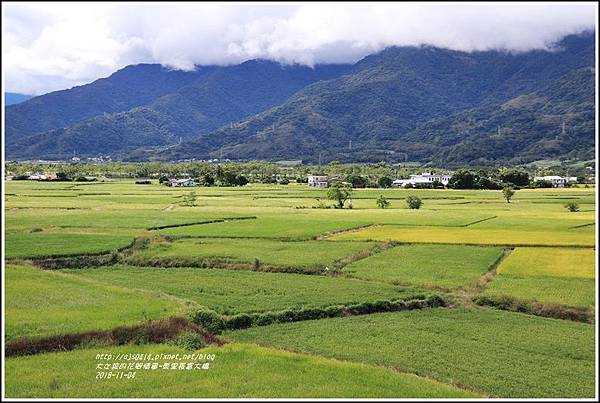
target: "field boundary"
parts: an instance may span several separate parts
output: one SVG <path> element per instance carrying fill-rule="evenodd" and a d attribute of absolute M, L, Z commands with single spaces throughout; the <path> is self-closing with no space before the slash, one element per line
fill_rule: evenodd
<path fill-rule="evenodd" d="M 536 300 L 526 300 L 513 297 L 506 295 L 500 296 L 476 296 L 471 300 L 477 305 L 491 307 L 496 309 L 527 314 L 532 315 L 557 319 L 568 320 L 593 324 L 595 317 L 594 309 L 581 307 L 572 307 L 559 304 L 547 303 L 543 303 Z"/>
<path fill-rule="evenodd" d="M 207 331 L 196 325 L 187 318 L 177 316 L 163 319 L 148 320 L 136 325 L 115 327 L 107 330 L 97 330 L 42 337 L 22 337 L 5 344 L 5 357 L 31 355 L 56 351 L 68 351 L 92 345 L 101 345 L 106 346 L 132 344 L 160 343 L 171 340 L 182 332 L 191 331 L 201 336 L 206 344 L 212 344 L 223 345 L 222 341 Z"/>
<path fill-rule="evenodd" d="M 327 232 L 312 238 L 310 239 L 319 240 L 325 240 L 331 237 L 344 234 L 356 232 L 369 228 L 381 226 L 381 224 L 368 224 L 360 226 L 359 226 L 348 229 L 343 230 L 333 231 Z"/>
<path fill-rule="evenodd" d="M 461 227 L 468 227 L 472 225 L 473 225 L 490 220 L 497 218 L 499 217 L 497 216 L 492 216 L 490 217 L 489 217 L 478 220 L 462 225 L 458 226 Z"/>
<path fill-rule="evenodd" d="M 475 292 L 479 293 L 483 291 L 487 286 L 494 278 L 497 274 L 497 270 L 504 260 L 508 258 L 514 250 L 515 248 L 507 247 L 509 248 L 504 248 L 502 252 L 492 264 L 490 265 L 485 273 L 477 279 L 475 283 L 472 287 Z"/>
<path fill-rule="evenodd" d="M 588 223 L 574 226 L 567 228 L 570 229 L 574 229 L 581 228 L 589 226 L 593 226 L 597 223 L 593 222 L 592 223 Z"/>
<path fill-rule="evenodd" d="M 283 323 L 351 316 L 365 315 L 377 313 L 443 307 L 447 305 L 445 301 L 440 295 L 424 293 L 413 295 L 406 299 L 382 300 L 351 304 L 342 304 L 325 306 L 313 308 L 295 308 L 279 311 L 272 311 L 252 313 L 242 313 L 234 315 L 221 315 L 213 310 L 202 309 L 191 315 L 193 322 L 217 334 L 225 330 L 241 329 L 278 323 Z"/>
<path fill-rule="evenodd" d="M 199 225 L 215 223 L 232 221 L 252 219 L 257 219 L 257 216 L 248 216 L 244 217 L 229 217 L 202 221 L 190 223 L 170 224 L 159 226 L 149 227 L 145 229 L 149 231 L 154 231 L 163 229 L 181 227 Z"/>

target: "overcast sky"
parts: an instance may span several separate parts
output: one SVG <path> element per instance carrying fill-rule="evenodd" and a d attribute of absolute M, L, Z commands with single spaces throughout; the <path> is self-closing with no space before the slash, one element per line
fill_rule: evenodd
<path fill-rule="evenodd" d="M 192 69 L 195 64 L 231 64 L 254 58 L 266 58 L 288 63 L 304 64 L 354 62 L 367 55 L 391 45 L 416 45 L 425 44 L 465 51 L 495 49 L 518 51 L 543 48 L 565 35 L 595 28 L 596 4 L 518 3 L 496 4 L 356 4 L 325 3 L 311 4 L 243 4 L 139 3 L 119 4 L 97 3 L 2 3 L 3 19 L 3 59 L 5 91 L 38 94 L 89 82 L 108 75 L 126 65 L 145 62 L 158 63 L 180 69 Z"/>

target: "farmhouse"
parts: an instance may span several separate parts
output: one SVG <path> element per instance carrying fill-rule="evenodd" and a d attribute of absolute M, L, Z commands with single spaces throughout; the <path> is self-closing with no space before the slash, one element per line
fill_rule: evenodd
<path fill-rule="evenodd" d="M 46 180 L 55 180 L 58 178 L 57 177 L 56 173 L 44 173 L 42 174 L 38 173 L 29 176 L 28 179 L 31 180 L 45 181 Z"/>
<path fill-rule="evenodd" d="M 312 175 L 308 175 L 308 185 L 312 187 L 319 188 L 325 188 L 329 187 L 330 180 L 329 180 L 328 176 L 324 175 L 314 175 L 310 174 Z"/>
<path fill-rule="evenodd" d="M 564 187 L 568 184 L 573 183 L 577 181 L 577 177 L 565 177 L 553 175 L 548 175 L 550 176 L 542 176 L 534 177 L 534 182 L 542 181 L 546 181 L 551 183 L 554 188 L 560 188 Z"/>
<path fill-rule="evenodd" d="M 190 187 L 197 186 L 196 182 L 193 179 L 189 178 L 186 178 L 182 179 L 170 179 L 169 181 L 169 185 L 173 187 Z"/>
<path fill-rule="evenodd" d="M 397 179 L 392 182 L 392 186 L 397 187 L 406 187 L 409 183 L 410 185 L 425 184 L 432 184 L 437 181 L 438 182 L 445 186 L 448 184 L 451 177 L 451 175 L 441 174 L 436 174 L 429 172 L 425 172 L 421 174 L 411 175 L 409 179 Z"/>

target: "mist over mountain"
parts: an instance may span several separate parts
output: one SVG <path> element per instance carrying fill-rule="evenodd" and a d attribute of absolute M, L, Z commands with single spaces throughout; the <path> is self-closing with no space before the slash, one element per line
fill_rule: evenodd
<path fill-rule="evenodd" d="M 265 60 L 255 60 L 232 66 L 201 66 L 191 72 L 172 71 L 156 65 L 130 66 L 110 76 L 87 85 L 44 95 L 6 109 L 6 156 L 15 159 L 55 159 L 103 154 L 130 160 L 167 160 L 221 158 L 240 159 L 301 159 L 308 162 L 335 160 L 346 161 L 415 161 L 454 165 L 474 163 L 527 162 L 542 158 L 589 158 L 594 148 L 594 78 L 595 50 L 593 33 L 567 36 L 551 51 L 540 50 L 518 53 L 499 51 L 462 52 L 432 47 L 393 47 L 366 57 L 353 65 L 287 66 Z"/>
<path fill-rule="evenodd" d="M 529 125 L 516 118 L 526 119 L 523 109 L 515 108 L 498 113 L 504 102 L 543 89 L 573 71 L 594 66 L 594 35 L 565 37 L 556 52 L 538 51 L 516 54 L 495 51 L 466 53 L 427 47 L 392 48 L 366 58 L 353 67 L 351 74 L 307 87 L 282 104 L 230 127 L 225 127 L 207 136 L 203 136 L 162 153 L 161 158 L 168 159 L 220 157 L 239 159 L 300 159 L 316 162 L 320 153 L 323 160 L 362 161 L 414 161 L 446 163 L 492 162 L 512 160 L 524 152 L 517 147 L 557 136 L 549 127 L 535 124 L 550 119 L 545 112 L 552 111 L 558 113 L 550 121 L 560 120 L 560 110 L 564 111 L 566 120 L 575 119 L 567 112 L 577 105 L 580 109 L 577 119 L 588 122 L 583 126 L 571 126 L 571 134 L 582 138 L 577 142 L 561 141 L 560 146 L 523 154 L 522 160 L 534 160 L 543 155 L 557 157 L 569 154 L 575 149 L 593 146 L 593 132 L 580 128 L 593 126 L 594 75 L 586 74 L 587 79 L 564 85 L 561 92 L 542 98 L 537 109 L 529 109 Z M 483 139 L 497 134 L 497 126 L 503 126 L 503 133 L 510 133 L 521 141 L 499 149 L 493 142 L 476 149 L 478 153 L 453 157 L 452 152 L 471 147 L 474 136 L 479 138 L 476 144 L 484 144 Z M 470 139 L 456 134 L 456 129 L 469 122 L 473 127 Z M 473 115 L 457 113 L 480 107 Z M 495 125 L 492 130 L 487 126 L 491 120 Z M 438 120 L 450 116 L 456 120 Z"/>

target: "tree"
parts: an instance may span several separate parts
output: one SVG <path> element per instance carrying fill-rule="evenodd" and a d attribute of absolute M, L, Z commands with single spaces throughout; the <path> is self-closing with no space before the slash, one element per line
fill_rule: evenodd
<path fill-rule="evenodd" d="M 500 179 L 504 182 L 509 183 L 515 186 L 528 186 L 530 182 L 529 175 L 527 172 L 516 169 L 507 169 L 500 172 Z"/>
<path fill-rule="evenodd" d="M 376 201 L 377 206 L 382 209 L 384 209 L 390 207 L 390 202 L 382 195 L 380 195 Z"/>
<path fill-rule="evenodd" d="M 480 177 L 478 182 L 478 186 L 480 189 L 484 189 L 499 190 L 503 188 L 501 184 L 495 180 L 492 179 L 488 177 Z"/>
<path fill-rule="evenodd" d="M 511 198 L 514 196 L 515 192 L 515 190 L 510 186 L 505 186 L 502 191 L 503 195 L 503 196 L 506 200 L 507 203 L 510 203 Z"/>
<path fill-rule="evenodd" d="M 546 180 L 540 180 L 533 182 L 533 187 L 536 188 L 552 188 L 553 186 L 551 182 Z"/>
<path fill-rule="evenodd" d="M 477 188 L 477 184 L 479 180 L 478 175 L 468 170 L 463 169 L 455 172 L 449 182 L 449 187 L 457 189 L 473 189 Z"/>
<path fill-rule="evenodd" d="M 343 208 L 346 201 L 351 198 L 352 192 L 352 186 L 338 182 L 334 182 L 328 190 L 327 195 L 328 198 L 337 202 L 337 208 Z"/>
<path fill-rule="evenodd" d="M 366 187 L 368 183 L 368 179 L 359 175 L 353 174 L 348 176 L 347 175 L 346 181 L 350 183 L 351 183 L 353 188 L 362 188 Z"/>
<path fill-rule="evenodd" d="M 247 178 L 243 175 L 237 175 L 236 179 L 235 180 L 235 185 L 238 186 L 244 186 L 248 184 L 249 182 Z"/>
<path fill-rule="evenodd" d="M 406 203 L 409 209 L 419 209 L 422 205 L 423 204 L 422 199 L 417 196 L 411 195 L 406 198 Z"/>
<path fill-rule="evenodd" d="M 564 205 L 566 209 L 570 211 L 571 212 L 575 212 L 579 211 L 579 205 L 575 202 L 569 202 Z"/>
<path fill-rule="evenodd" d="M 57 179 L 57 181 L 69 181 L 71 180 L 66 172 L 58 172 L 56 173 Z"/>
<path fill-rule="evenodd" d="M 185 206 L 192 207 L 196 206 L 197 198 L 196 192 L 191 192 L 185 195 L 183 195 L 183 203 Z"/>
<path fill-rule="evenodd" d="M 393 181 L 390 177 L 386 176 L 383 176 L 379 178 L 378 183 L 379 187 L 382 188 L 390 188 L 392 185 Z"/>
<path fill-rule="evenodd" d="M 205 186 L 209 186 L 207 187 L 213 186 L 215 182 L 215 178 L 211 175 L 207 173 L 205 174 L 204 174 L 200 182 Z"/>

